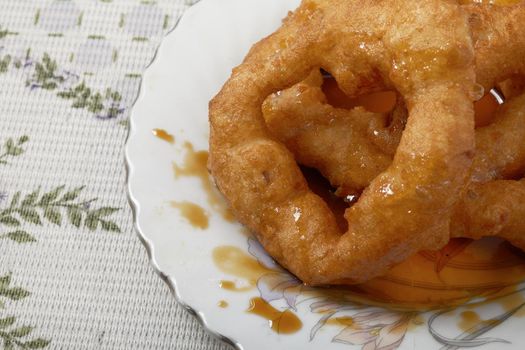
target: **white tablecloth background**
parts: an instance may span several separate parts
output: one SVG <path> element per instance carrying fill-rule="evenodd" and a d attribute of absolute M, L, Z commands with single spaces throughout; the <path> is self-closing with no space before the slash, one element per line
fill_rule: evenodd
<path fill-rule="evenodd" d="M 174 27 L 179 17 L 196 0 L 0 0 L 0 348 L 95 349 L 224 349 L 228 347 L 210 338 L 192 317 L 176 304 L 167 287 L 150 267 L 146 252 L 134 232 L 131 212 L 126 197 L 123 153 L 131 107 L 137 95 L 142 75 L 165 34 Z"/>

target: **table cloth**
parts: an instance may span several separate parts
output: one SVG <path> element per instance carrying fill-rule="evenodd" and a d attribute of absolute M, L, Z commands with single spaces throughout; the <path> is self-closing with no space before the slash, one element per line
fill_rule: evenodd
<path fill-rule="evenodd" d="M 226 349 L 230 348 L 208 336 L 194 319 L 177 304 L 166 286 L 150 266 L 145 250 L 134 232 L 132 214 L 126 198 L 126 177 L 123 154 L 131 109 L 139 91 L 142 74 L 152 60 L 163 37 L 172 29 L 183 12 L 196 1 L 172 0 L 0 0 L 0 349 Z"/>

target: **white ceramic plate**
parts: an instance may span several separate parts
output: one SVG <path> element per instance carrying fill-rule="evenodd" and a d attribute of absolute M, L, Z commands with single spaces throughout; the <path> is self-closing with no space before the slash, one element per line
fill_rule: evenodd
<path fill-rule="evenodd" d="M 482 346 L 486 349 L 517 349 L 525 347 L 525 339 L 520 335 L 525 325 L 522 309 L 524 298 L 519 286 L 503 301 L 471 305 L 445 312 L 390 311 L 386 309 L 358 304 L 353 297 L 340 293 L 331 296 L 302 286 L 291 276 L 277 266 L 239 224 L 223 219 L 220 197 L 210 191 L 203 166 L 206 154 L 192 152 L 208 149 L 208 102 L 225 82 L 234 66 L 238 65 L 253 43 L 275 30 L 286 13 L 298 5 L 299 0 L 203 0 L 187 11 L 175 30 L 165 39 L 154 62 L 145 75 L 141 94 L 131 116 L 131 130 L 126 151 L 129 174 L 129 193 L 136 216 L 137 229 L 151 256 L 152 263 L 172 288 L 178 301 L 198 317 L 206 329 L 239 349 L 397 349 L 453 349 Z M 247 311 L 252 300 L 257 297 L 261 298 L 259 307 L 275 308 L 269 319 Z M 163 129 L 175 136 L 173 144 L 154 136 L 153 129 Z M 228 290 L 232 284 L 241 291 Z"/>

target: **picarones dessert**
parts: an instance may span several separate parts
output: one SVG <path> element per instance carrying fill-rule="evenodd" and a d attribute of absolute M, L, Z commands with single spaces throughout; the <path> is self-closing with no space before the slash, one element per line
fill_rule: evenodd
<path fill-rule="evenodd" d="M 251 229 L 268 252 L 281 264 L 307 284 L 314 285 L 361 283 L 386 273 L 390 268 L 423 250 L 438 250 L 455 237 L 478 238 L 496 235 L 525 250 L 525 179 L 525 96 L 521 90 L 525 65 L 525 2 L 507 6 L 467 4 L 444 0 L 323 0 L 304 0 L 276 32 L 256 44 L 210 104 L 210 149 L 209 168 L 218 188 L 224 195 L 238 220 Z M 394 91 L 397 101 L 393 110 L 385 113 L 373 113 L 361 107 L 340 108 L 330 104 L 323 88 L 323 73 L 331 75 L 345 96 L 353 97 L 384 91 Z M 326 201 L 311 190 L 299 166 L 315 167 L 336 189 L 336 195 L 347 199 L 346 226 L 343 230 Z M 487 124 L 476 128 L 474 103 L 494 87 L 499 87 L 506 100 Z"/>

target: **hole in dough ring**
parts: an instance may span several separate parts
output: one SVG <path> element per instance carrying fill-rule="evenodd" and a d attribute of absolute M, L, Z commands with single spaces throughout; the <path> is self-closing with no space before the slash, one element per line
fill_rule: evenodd
<path fill-rule="evenodd" d="M 371 2 L 335 0 L 331 1 L 304 1 L 299 8 L 288 17 L 278 31 L 256 44 L 210 104 L 210 152 L 209 167 L 218 187 L 230 203 L 237 218 L 255 232 L 263 245 L 275 259 L 306 283 L 313 285 L 362 282 L 384 273 L 390 267 L 422 249 L 438 249 L 449 241 L 449 224 L 452 210 L 466 184 L 474 147 L 474 114 L 472 105 L 475 82 L 473 63 L 474 55 L 467 15 L 456 2 L 439 0 L 403 1 L 395 0 Z M 267 96 L 303 80 L 312 70 L 321 67 L 331 72 L 346 93 L 352 94 L 367 88 L 372 80 L 382 79 L 385 85 L 396 89 L 406 101 L 409 114 L 408 122 L 391 165 L 371 182 L 357 203 L 344 214 L 350 227 L 346 233 L 339 232 L 334 216 L 322 199 L 310 191 L 292 155 L 282 144 L 271 137 L 262 118 L 261 105 Z"/>

